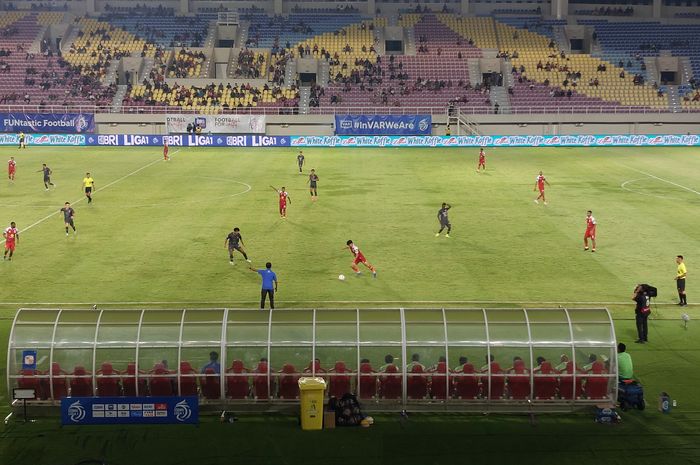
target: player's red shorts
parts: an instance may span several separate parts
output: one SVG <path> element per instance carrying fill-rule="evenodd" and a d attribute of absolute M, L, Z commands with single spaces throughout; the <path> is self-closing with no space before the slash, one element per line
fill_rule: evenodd
<path fill-rule="evenodd" d="M 9 250 L 13 252 L 15 251 L 15 249 L 16 243 L 13 241 L 9 242 L 9 241 L 5 243 L 5 250 Z"/>
<path fill-rule="evenodd" d="M 485 165 L 485 158 L 480 158 L 479 160 L 479 164 L 481 165 Z"/>
<path fill-rule="evenodd" d="M 280 202 L 279 204 L 279 208 L 281 209 L 285 209 L 287 205 L 286 202 Z"/>
<path fill-rule="evenodd" d="M 366 259 L 363 254 L 359 253 L 361 254 L 356 255 L 353 261 L 353 264 L 358 265 L 356 264 L 360 263 L 366 264 Z"/>
<path fill-rule="evenodd" d="M 584 235 L 584 238 L 590 238 L 595 239 L 595 229 L 587 229 Z"/>
<path fill-rule="evenodd" d="M 8 174 L 14 174 L 16 170 L 16 168 L 10 167 L 8 169 Z"/>
<path fill-rule="evenodd" d="M 538 187 L 540 193 L 543 194 L 544 194 L 545 190 L 546 189 L 542 186 L 543 187 Z"/>

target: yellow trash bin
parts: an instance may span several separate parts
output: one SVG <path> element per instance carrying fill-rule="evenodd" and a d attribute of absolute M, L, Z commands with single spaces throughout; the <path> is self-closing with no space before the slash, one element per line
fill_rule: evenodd
<path fill-rule="evenodd" d="M 301 377 L 298 381 L 300 391 L 301 403 L 301 426 L 303 430 L 321 430 L 323 425 L 324 392 L 326 387 L 325 381 L 319 377 Z"/>

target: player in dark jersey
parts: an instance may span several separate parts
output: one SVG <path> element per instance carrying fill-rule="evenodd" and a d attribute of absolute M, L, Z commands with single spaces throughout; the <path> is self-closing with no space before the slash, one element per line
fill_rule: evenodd
<path fill-rule="evenodd" d="M 312 201 L 318 200 L 317 199 L 318 195 L 317 194 L 317 183 L 319 179 L 319 178 L 316 174 L 314 169 L 311 169 L 308 181 L 310 190 L 311 197 Z"/>
<path fill-rule="evenodd" d="M 48 192 L 50 186 L 54 186 L 54 188 L 56 187 L 54 183 L 51 182 L 51 177 L 52 171 L 44 162 L 41 169 L 36 172 L 42 172 L 43 174 L 43 179 L 45 187 L 45 188 Z"/>
<path fill-rule="evenodd" d="M 297 159 L 299 169 L 299 173 L 302 173 L 302 169 L 304 164 L 305 158 L 301 150 L 300 149 Z"/>
<path fill-rule="evenodd" d="M 74 220 L 75 212 L 70 203 L 65 201 L 64 207 L 60 210 L 64 216 L 64 220 L 66 236 L 70 235 L 69 234 L 69 226 L 73 229 L 74 233 L 77 233 L 76 228 L 74 224 Z"/>
<path fill-rule="evenodd" d="M 238 227 L 235 227 L 232 232 L 228 234 L 225 240 L 225 244 L 228 249 L 230 261 L 230 264 L 234 265 L 234 258 L 233 254 L 234 250 L 238 250 L 244 257 L 245 260 L 250 263 L 251 261 L 248 257 L 243 247 L 243 240 Z"/>
<path fill-rule="evenodd" d="M 25 148 L 26 150 L 25 134 L 22 132 L 21 131 L 18 135 L 19 143 L 19 149 Z"/>
<path fill-rule="evenodd" d="M 442 203 L 442 207 L 438 212 L 437 217 L 440 223 L 440 229 L 435 235 L 435 237 L 439 237 L 443 230 L 447 227 L 447 232 L 445 237 L 449 238 L 451 230 L 451 224 L 448 217 L 448 211 L 452 206 L 446 203 Z"/>

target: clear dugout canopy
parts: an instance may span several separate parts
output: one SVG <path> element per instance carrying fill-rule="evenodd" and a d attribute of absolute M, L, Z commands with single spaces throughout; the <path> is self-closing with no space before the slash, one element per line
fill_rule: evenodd
<path fill-rule="evenodd" d="M 295 401 L 299 395 L 294 382 L 301 376 L 323 376 L 329 383 L 328 395 L 356 394 L 368 406 L 445 405 L 494 405 L 598 403 L 615 400 L 617 385 L 616 337 L 608 309 L 554 309 L 396 308 L 392 309 L 291 309 L 271 311 L 240 309 L 122 310 L 19 309 L 13 321 L 8 346 L 8 387 L 34 387 L 37 391 L 38 402 L 55 402 L 63 396 L 197 395 L 206 403 L 236 402 L 262 405 Z M 36 353 L 36 366 L 27 366 L 25 356 Z"/>

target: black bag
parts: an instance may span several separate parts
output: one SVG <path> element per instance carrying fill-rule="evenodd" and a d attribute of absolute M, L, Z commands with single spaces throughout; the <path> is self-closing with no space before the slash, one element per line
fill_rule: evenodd
<path fill-rule="evenodd" d="M 332 398 L 329 403 L 329 409 L 336 411 L 336 426 L 340 427 L 345 426 L 359 426 L 364 416 L 361 410 L 360 405 L 355 395 L 349 393 L 344 395 L 341 399 Z"/>

